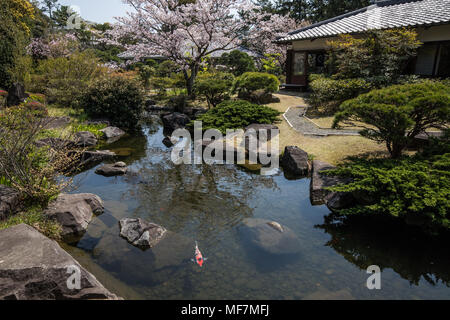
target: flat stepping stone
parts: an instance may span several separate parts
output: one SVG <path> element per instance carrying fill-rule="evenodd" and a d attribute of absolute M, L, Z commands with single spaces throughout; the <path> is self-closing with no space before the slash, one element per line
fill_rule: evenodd
<path fill-rule="evenodd" d="M 323 137 L 335 135 L 352 136 L 360 136 L 359 132 L 355 130 L 346 130 L 328 129 L 324 129 L 320 128 L 313 123 L 309 120 L 304 117 L 307 109 L 307 107 L 290 107 L 284 114 L 283 116 L 290 126 L 295 130 L 303 134 L 304 135 L 321 136 Z"/>
<path fill-rule="evenodd" d="M 114 164 L 107 164 L 99 168 L 94 172 L 97 174 L 102 175 L 108 177 L 122 175 L 126 174 L 128 169 L 127 168 L 126 164 L 123 162 L 118 162 Z"/>

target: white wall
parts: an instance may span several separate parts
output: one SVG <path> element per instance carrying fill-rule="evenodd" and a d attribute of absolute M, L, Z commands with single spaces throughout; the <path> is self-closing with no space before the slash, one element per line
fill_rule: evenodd
<path fill-rule="evenodd" d="M 450 40 L 450 24 L 446 24 L 448 25 L 437 26 L 426 28 L 417 28 L 418 36 L 419 40 L 423 42 L 438 41 L 445 41 Z M 331 37 L 329 38 L 322 38 L 314 40 L 304 40 L 294 41 L 292 47 L 293 50 L 311 50 L 326 49 L 326 42 L 330 40 L 336 39 L 336 37 Z"/>

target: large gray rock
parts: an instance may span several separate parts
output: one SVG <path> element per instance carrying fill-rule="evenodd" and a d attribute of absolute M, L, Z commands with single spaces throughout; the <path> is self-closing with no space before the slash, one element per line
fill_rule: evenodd
<path fill-rule="evenodd" d="M 130 243 L 139 248 L 144 249 L 148 249 L 153 247 L 160 242 L 163 238 L 167 231 L 166 229 L 156 224 L 148 222 L 140 218 L 136 219 L 130 219 L 126 218 L 119 221 L 120 229 L 120 236 L 126 239 Z"/>
<path fill-rule="evenodd" d="M 283 155 L 280 160 L 280 164 L 283 169 L 288 176 L 299 177 L 304 177 L 308 175 L 310 170 L 310 164 L 307 153 L 301 149 L 295 146 L 286 147 Z"/>
<path fill-rule="evenodd" d="M 325 189 L 325 188 L 333 186 L 339 183 L 339 179 L 336 177 L 323 174 L 322 171 L 330 170 L 336 168 L 336 167 L 327 163 L 314 159 L 312 169 L 311 189 L 310 191 L 311 201 L 313 205 L 321 205 L 326 203 L 326 198 L 331 192 Z"/>
<path fill-rule="evenodd" d="M 89 147 L 94 146 L 96 145 L 98 141 L 95 135 L 92 133 L 88 131 L 83 131 L 75 133 L 74 138 L 76 146 L 81 147 Z"/>
<path fill-rule="evenodd" d="M 15 83 L 9 88 L 8 92 L 7 101 L 7 105 L 10 106 L 16 106 L 23 102 L 29 95 L 25 93 L 25 89 L 23 85 L 19 83 Z"/>
<path fill-rule="evenodd" d="M 301 248 L 299 239 L 291 229 L 278 223 L 277 222 L 263 219 L 256 219 L 251 218 L 243 220 L 243 224 L 240 229 L 242 235 L 250 241 L 254 245 L 271 254 L 295 254 L 299 252 Z"/>
<path fill-rule="evenodd" d="M 162 117 L 162 121 L 165 128 L 171 131 L 173 131 L 180 128 L 184 128 L 190 121 L 190 118 L 185 114 L 184 114 L 176 112 L 164 116 Z"/>
<path fill-rule="evenodd" d="M 77 242 L 84 234 L 94 214 L 98 215 L 104 212 L 103 201 L 97 195 L 91 194 L 60 194 L 58 198 L 49 205 L 45 212 L 47 216 L 57 221 L 62 227 L 62 236 L 65 241 L 69 243 Z"/>
<path fill-rule="evenodd" d="M 122 175 L 126 174 L 128 169 L 127 168 L 126 164 L 123 162 L 118 162 L 114 164 L 108 164 L 103 166 L 99 168 L 95 171 L 97 174 L 109 177 L 115 176 Z"/>
<path fill-rule="evenodd" d="M 323 171 L 335 169 L 336 167 L 324 162 L 318 160 L 314 160 L 313 164 L 310 195 L 312 205 L 320 205 L 327 204 L 330 210 L 335 211 L 349 207 L 354 203 L 354 198 L 352 194 L 339 192 L 332 192 L 325 189 L 340 184 L 346 184 L 350 182 L 350 179 L 334 176 L 324 174 Z"/>
<path fill-rule="evenodd" d="M 110 139 L 117 138 L 121 137 L 127 133 L 119 128 L 110 126 L 106 128 L 101 130 L 100 131 L 105 135 L 106 139 Z"/>
<path fill-rule="evenodd" d="M 98 150 L 94 151 L 85 151 L 81 156 L 81 158 L 79 162 L 78 167 L 82 169 L 90 168 L 105 160 L 110 160 L 114 159 L 117 155 L 115 153 L 108 150 Z"/>
<path fill-rule="evenodd" d="M 21 203 L 21 199 L 20 194 L 17 190 L 11 188 L 0 184 L 0 220 L 2 220 L 13 214 L 17 212 L 19 208 Z"/>
<path fill-rule="evenodd" d="M 76 300 L 99 299 L 118 300 L 117 296 L 108 291 L 95 277 L 86 270 L 54 241 L 47 238 L 28 225 L 22 224 L 0 231 L 0 300 L 63 300 L 72 299 Z M 69 289 L 68 283 L 69 277 L 75 273 L 70 268 L 76 267 L 80 272 L 80 289 Z"/>

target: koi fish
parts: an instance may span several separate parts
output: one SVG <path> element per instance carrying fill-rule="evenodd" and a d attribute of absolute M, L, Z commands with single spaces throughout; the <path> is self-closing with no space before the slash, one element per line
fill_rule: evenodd
<path fill-rule="evenodd" d="M 195 245 L 195 260 L 193 259 L 191 260 L 200 266 L 201 268 L 203 265 L 204 261 L 208 260 L 206 259 L 208 258 L 204 258 L 198 247 L 198 244 L 196 240 Z"/>

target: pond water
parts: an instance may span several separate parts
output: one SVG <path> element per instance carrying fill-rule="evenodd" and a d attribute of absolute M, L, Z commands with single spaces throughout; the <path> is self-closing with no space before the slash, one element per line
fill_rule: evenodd
<path fill-rule="evenodd" d="M 95 167 L 75 176 L 76 193 L 87 192 L 99 195 L 105 202 L 105 213 L 93 219 L 86 234 L 79 243 L 65 248 L 114 293 L 127 299 L 344 299 L 448 299 L 450 295 L 450 254 L 447 241 L 428 239 L 401 228 L 361 221 L 336 221 L 330 218 L 328 209 L 324 206 L 312 206 L 309 199 L 310 179 L 287 180 L 281 172 L 274 176 L 262 176 L 233 165 L 174 165 L 170 160 L 170 150 L 162 142 L 164 137 L 161 125 L 156 121 L 145 126 L 140 135 L 124 138 L 104 148 L 124 154 L 121 159 L 129 165 L 129 173 L 122 177 L 107 178 L 95 174 Z M 299 254 L 287 256 L 273 256 L 257 249 L 242 234 L 242 221 L 247 218 L 257 218 L 273 220 L 291 229 L 299 238 Z M 138 217 L 161 225 L 177 235 L 178 245 L 143 251 L 132 246 L 119 236 L 118 220 L 128 217 Z M 369 275 L 365 269 L 371 265 L 381 266 L 381 290 L 370 290 L 365 286 Z M 202 269 L 190 261 L 194 253 L 193 240 L 198 241 L 200 249 L 207 260 Z"/>

